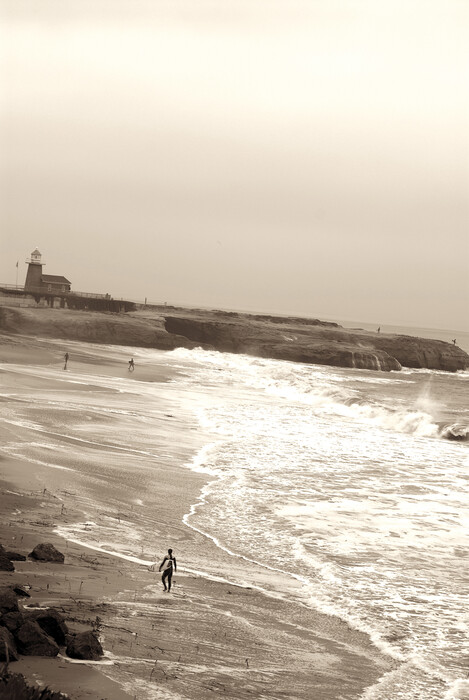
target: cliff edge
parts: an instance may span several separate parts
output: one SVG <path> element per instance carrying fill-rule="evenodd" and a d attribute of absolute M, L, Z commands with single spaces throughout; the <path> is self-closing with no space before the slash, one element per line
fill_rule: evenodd
<path fill-rule="evenodd" d="M 39 308 L 35 309 L 0 307 L 0 332 L 8 333 L 168 350 L 180 347 L 193 348 L 197 346 L 222 351 L 297 362 L 386 371 L 399 370 L 403 367 L 442 370 L 452 372 L 469 368 L 469 355 L 458 347 L 447 342 L 402 335 L 380 334 L 359 329 L 346 329 L 336 323 L 304 318 L 244 314 L 231 312 L 161 307 L 128 313 L 118 313 Z"/>
<path fill-rule="evenodd" d="M 414 368 L 424 368 L 454 372 L 469 368 L 469 355 L 459 348 L 446 342 L 402 335 L 381 334 L 360 330 L 349 330 L 338 325 L 311 319 L 283 318 L 241 315 L 228 319 L 195 318 L 191 316 L 172 315 L 165 318 L 165 326 L 168 333 L 180 335 L 200 344 L 210 345 L 219 350 L 300 362 L 386 371 L 399 370 L 403 367 Z"/>

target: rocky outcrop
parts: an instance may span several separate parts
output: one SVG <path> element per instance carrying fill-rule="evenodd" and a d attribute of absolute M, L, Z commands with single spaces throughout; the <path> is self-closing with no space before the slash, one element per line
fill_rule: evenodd
<path fill-rule="evenodd" d="M 214 349 L 222 351 L 297 362 L 384 371 L 399 370 L 401 366 L 453 371 L 469 368 L 469 355 L 456 346 L 442 341 L 343 328 L 336 323 L 293 317 L 245 314 L 233 312 L 158 307 L 154 309 L 123 314 L 57 309 L 24 309 L 0 307 L 0 331 L 48 337 L 170 350 L 180 347 Z"/>
<path fill-rule="evenodd" d="M 17 552 L 10 551 L 6 551 L 6 555 L 9 560 L 13 562 L 14 561 L 26 561 L 26 556 Z"/>
<path fill-rule="evenodd" d="M 18 612 L 19 609 L 18 606 L 17 598 L 13 591 L 9 588 L 4 588 L 0 590 L 0 615 L 11 612 Z"/>
<path fill-rule="evenodd" d="M 270 318 L 245 316 L 242 320 L 238 319 L 226 321 L 214 320 L 202 320 L 184 317 L 167 316 L 165 320 L 165 326 L 168 332 L 186 336 L 192 341 L 225 352 L 242 353 L 262 357 L 306 363 L 360 368 L 364 369 L 399 370 L 401 367 L 398 361 L 383 350 L 368 347 L 363 343 L 355 343 L 350 335 L 336 324 L 322 323 L 317 320 L 312 324 L 308 318 L 304 324 L 299 319 L 284 319 L 284 324 L 273 323 Z"/>
<path fill-rule="evenodd" d="M 14 634 L 21 627 L 25 620 L 22 612 L 19 611 L 13 612 L 8 612 L 2 615 L 0 619 L 0 624 L 7 628 L 11 632 Z"/>
<path fill-rule="evenodd" d="M 10 559 L 7 557 L 5 553 L 0 553 L 0 571 L 15 571 L 14 566 Z"/>
<path fill-rule="evenodd" d="M 47 688 L 39 688 L 29 685 L 21 674 L 5 672 L 0 677 L 0 698 L 4 698 L 4 700 L 69 700 L 67 696 L 58 692 L 52 691 Z"/>
<path fill-rule="evenodd" d="M 102 657 L 103 653 L 102 647 L 95 632 L 90 630 L 71 636 L 66 651 L 67 655 L 72 658 L 86 660 L 97 660 Z"/>
<path fill-rule="evenodd" d="M 439 340 L 430 340 L 408 336 L 378 334 L 360 330 L 348 330 L 338 326 L 315 321 L 311 323 L 309 319 L 284 319 L 283 323 L 274 322 L 268 317 L 245 316 L 241 318 L 227 319 L 179 316 L 166 316 L 165 326 L 168 333 L 182 335 L 197 343 L 225 352 L 242 353 L 257 356 L 298 362 L 387 371 L 398 370 L 402 367 L 438 369 L 448 371 L 455 371 L 469 367 L 469 356 L 458 347 Z"/>
<path fill-rule="evenodd" d="M 15 571 L 13 561 L 25 561 L 26 557 L 19 553 L 12 551 L 8 551 L 0 544 L 0 571 Z"/>
<path fill-rule="evenodd" d="M 177 347 L 195 347 L 193 343 L 183 336 L 173 337 L 165 331 L 162 316 L 155 315 L 150 317 L 129 313 L 125 314 L 40 308 L 36 309 L 24 309 L 0 307 L 0 332 L 25 334 L 51 338 L 59 338 L 89 342 L 138 347 L 148 347 L 165 350 L 171 350 Z"/>
<path fill-rule="evenodd" d="M 19 609 L 15 589 L 25 593 L 18 585 L 0 590 L 0 661 L 14 661 L 18 659 L 18 655 L 56 657 L 60 648 L 68 644 L 69 655 L 81 659 L 96 659 L 103 655 L 103 650 L 95 633 L 91 630 L 77 635 L 70 635 L 68 628 L 63 617 L 56 609 L 43 609 L 35 610 Z"/>
<path fill-rule="evenodd" d="M 66 642 L 66 638 L 69 632 L 68 628 L 62 615 L 58 611 L 51 609 L 28 612 L 28 619 L 36 622 L 46 634 L 50 637 L 60 646 L 64 646 Z"/>
<path fill-rule="evenodd" d="M 18 596 L 23 597 L 28 597 L 29 599 L 30 595 L 29 592 L 22 586 L 18 584 L 14 584 L 11 586 L 11 590 Z"/>
<path fill-rule="evenodd" d="M 64 555 L 60 551 L 56 549 L 54 545 L 50 543 L 41 543 L 43 544 L 38 544 L 28 556 L 33 559 L 40 561 L 49 562 L 53 562 L 64 563 Z"/>
<path fill-rule="evenodd" d="M 14 566 L 7 552 L 4 547 L 0 544 L 0 571 L 14 571 Z"/>
<path fill-rule="evenodd" d="M 469 368 L 469 356 L 458 347 L 449 343 L 439 340 L 426 339 L 404 335 L 398 335 L 376 334 L 372 341 L 375 347 L 384 350 L 398 360 L 402 366 L 410 368 L 423 368 L 453 372 Z"/>
<path fill-rule="evenodd" d="M 16 632 L 15 637 L 19 652 L 24 655 L 33 656 L 37 656 L 56 657 L 59 651 L 59 647 L 53 639 L 43 631 L 37 622 L 30 620 L 26 620 Z"/>

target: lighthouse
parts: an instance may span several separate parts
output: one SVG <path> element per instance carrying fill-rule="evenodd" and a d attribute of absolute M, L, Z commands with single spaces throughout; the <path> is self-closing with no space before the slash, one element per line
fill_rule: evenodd
<path fill-rule="evenodd" d="M 71 282 L 63 276 L 55 275 L 43 275 L 42 268 L 44 264 L 42 261 L 42 255 L 37 247 L 31 254 L 30 259 L 26 261 L 28 266 L 24 288 L 25 292 L 36 293 L 62 294 L 70 292 L 71 288 Z"/>
<path fill-rule="evenodd" d="M 43 265 L 42 260 L 42 255 L 37 247 L 31 254 L 30 259 L 26 261 L 28 264 L 28 268 L 24 287 L 25 291 L 38 291 L 43 287 L 42 278 L 42 269 Z"/>

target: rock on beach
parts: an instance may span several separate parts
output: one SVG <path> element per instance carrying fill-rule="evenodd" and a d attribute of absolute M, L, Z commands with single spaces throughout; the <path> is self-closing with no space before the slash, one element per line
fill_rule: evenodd
<path fill-rule="evenodd" d="M 40 561 L 49 562 L 55 562 L 64 563 L 64 555 L 60 551 L 56 549 L 54 545 L 50 543 L 41 543 L 43 544 L 38 544 L 28 556 L 33 559 Z"/>

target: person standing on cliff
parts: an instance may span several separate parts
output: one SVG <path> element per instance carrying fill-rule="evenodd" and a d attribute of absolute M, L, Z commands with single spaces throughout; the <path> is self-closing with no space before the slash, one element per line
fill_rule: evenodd
<path fill-rule="evenodd" d="M 64 370 L 68 369 L 67 368 L 67 365 L 69 357 L 69 355 L 67 351 L 64 356 Z"/>
<path fill-rule="evenodd" d="M 163 569 L 162 580 L 164 591 L 170 592 L 173 572 L 177 570 L 176 560 L 172 553 L 172 549 L 168 549 L 168 554 L 164 558 L 162 562 L 159 567 L 159 572 Z"/>

